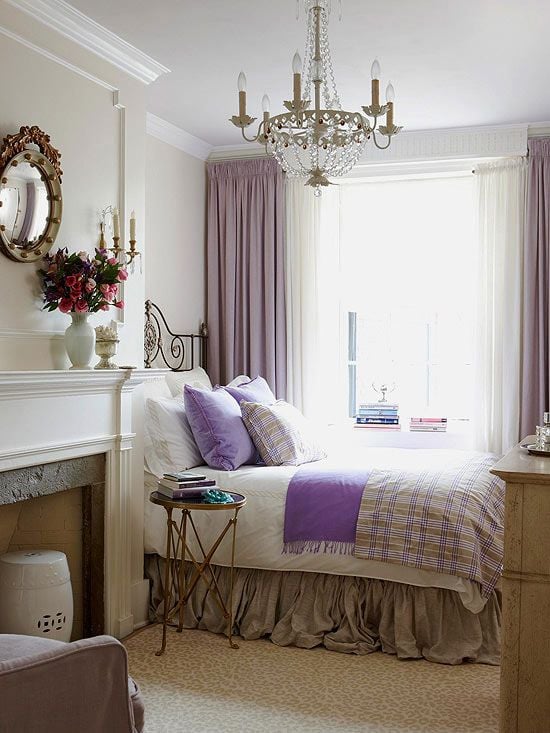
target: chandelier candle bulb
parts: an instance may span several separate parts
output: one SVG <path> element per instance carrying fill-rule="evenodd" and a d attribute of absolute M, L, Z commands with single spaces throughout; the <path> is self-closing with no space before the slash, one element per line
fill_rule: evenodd
<path fill-rule="evenodd" d="M 377 59 L 375 59 L 372 64 L 371 69 L 371 103 L 373 107 L 379 106 L 380 101 L 379 86 L 379 81 L 381 73 L 380 65 Z"/>
<path fill-rule="evenodd" d="M 394 102 L 388 102 L 387 104 L 386 125 L 389 130 L 393 129 L 394 123 Z"/>
<path fill-rule="evenodd" d="M 264 135 L 266 135 L 269 127 L 270 107 L 270 100 L 268 95 L 264 94 L 262 98 L 262 103 L 264 126 Z"/>
<path fill-rule="evenodd" d="M 131 211 L 130 222 L 130 240 L 136 240 L 136 220 L 135 211 Z"/>
<path fill-rule="evenodd" d="M 386 122 L 386 126 L 391 130 L 394 124 L 394 105 L 395 93 L 394 88 L 391 82 L 387 84 L 386 93 L 386 98 L 388 110 L 387 111 Z"/>
<path fill-rule="evenodd" d="M 293 90 L 294 104 L 297 109 L 301 100 L 301 84 L 302 62 L 301 58 L 298 52 L 296 52 L 293 57 L 292 65 L 293 71 Z"/>
<path fill-rule="evenodd" d="M 239 103 L 239 117 L 244 118 L 246 115 L 246 77 L 242 70 L 239 74 L 238 79 Z"/>
<path fill-rule="evenodd" d="M 373 107 L 379 106 L 380 97 L 379 92 L 379 79 L 372 79 L 371 84 L 371 103 Z"/>

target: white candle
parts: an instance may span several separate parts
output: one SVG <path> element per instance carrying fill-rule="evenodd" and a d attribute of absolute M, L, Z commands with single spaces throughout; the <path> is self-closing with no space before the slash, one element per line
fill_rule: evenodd
<path fill-rule="evenodd" d="M 136 240 L 136 220 L 135 211 L 132 210 L 130 218 L 130 240 Z"/>
<path fill-rule="evenodd" d="M 113 236 L 116 237 L 120 237 L 120 224 L 119 213 L 118 208 L 114 207 L 112 214 L 113 222 Z"/>

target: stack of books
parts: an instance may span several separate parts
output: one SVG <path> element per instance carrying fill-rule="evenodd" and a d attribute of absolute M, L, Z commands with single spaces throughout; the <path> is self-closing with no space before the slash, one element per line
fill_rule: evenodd
<path fill-rule="evenodd" d="M 410 432 L 446 432 L 447 426 L 447 418 L 439 417 L 410 417 L 410 424 L 409 428 Z"/>
<path fill-rule="evenodd" d="M 360 405 L 357 413 L 355 427 L 380 430 L 400 430 L 399 409 L 398 405 L 385 402 L 377 402 L 373 403 L 366 403 Z"/>
<path fill-rule="evenodd" d="M 165 473 L 158 483 L 157 491 L 167 497 L 173 499 L 178 499 L 199 498 L 208 489 L 216 488 L 216 484 L 214 480 L 209 480 L 205 475 L 184 471 L 181 472 Z"/>

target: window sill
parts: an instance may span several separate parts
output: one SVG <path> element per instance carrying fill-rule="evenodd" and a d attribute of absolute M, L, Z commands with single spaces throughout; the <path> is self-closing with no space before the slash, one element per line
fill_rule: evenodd
<path fill-rule="evenodd" d="M 450 449 L 473 450 L 473 437 L 467 424 L 458 422 L 458 427 L 452 426 L 445 432 L 411 432 L 406 427 L 398 431 L 358 428 L 354 427 L 353 421 L 347 421 L 342 425 L 332 425 L 331 429 L 337 430 L 351 440 L 353 445 L 371 447 L 388 447 L 418 449 Z"/>

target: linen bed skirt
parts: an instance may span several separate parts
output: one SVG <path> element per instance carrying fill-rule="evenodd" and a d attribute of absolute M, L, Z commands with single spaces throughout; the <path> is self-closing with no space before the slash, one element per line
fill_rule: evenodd
<path fill-rule="evenodd" d="M 457 592 L 445 589 L 420 587 L 382 580 L 318 573 L 234 568 L 234 632 L 246 639 L 270 638 L 277 645 L 310 648 L 322 645 L 330 650 L 346 653 L 365 654 L 379 650 L 396 655 L 401 659 L 426 659 L 436 663 L 459 664 L 465 661 L 499 665 L 500 658 L 501 593 L 495 589 L 482 612 L 475 614 L 465 609 Z M 211 593 L 206 596 L 206 585 L 201 579 L 195 588 L 185 611 L 184 628 L 198 628 L 226 634 L 227 622 Z M 165 559 L 158 555 L 145 555 L 145 573 L 151 581 L 150 621 L 162 620 L 163 608 L 162 593 Z M 222 595 L 228 596 L 230 571 L 227 567 L 215 566 L 215 573 Z M 192 573 L 193 565 L 186 562 L 187 577 Z"/>

